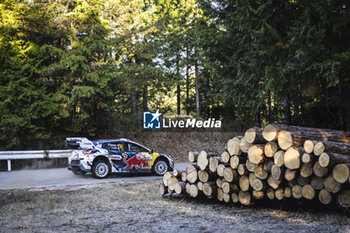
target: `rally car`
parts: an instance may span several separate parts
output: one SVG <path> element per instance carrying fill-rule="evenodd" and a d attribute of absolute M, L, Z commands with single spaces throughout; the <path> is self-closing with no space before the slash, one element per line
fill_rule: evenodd
<path fill-rule="evenodd" d="M 86 138 L 66 138 L 66 145 L 71 148 L 74 148 L 68 158 L 68 169 L 72 171 L 75 174 L 84 174 L 87 172 L 92 172 L 92 175 L 97 178 L 104 178 L 113 173 L 152 173 L 156 175 L 163 175 L 168 171 L 172 171 L 174 167 L 174 162 L 171 156 L 167 154 L 154 152 L 146 147 L 130 140 L 126 139 L 107 139 L 91 141 Z"/>

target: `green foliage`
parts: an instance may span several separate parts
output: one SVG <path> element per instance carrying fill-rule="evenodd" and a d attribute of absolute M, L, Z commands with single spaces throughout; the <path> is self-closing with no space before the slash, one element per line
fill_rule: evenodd
<path fill-rule="evenodd" d="M 194 0 L 148 1 L 138 0 L 127 1 L 119 0 L 62 0 L 56 1 L 20 0 L 4 0 L 0 4 L 0 149 L 37 147 L 37 141 L 49 143 L 66 136 L 106 137 L 117 136 L 136 129 L 140 126 L 141 112 L 148 109 L 174 114 L 180 109 L 195 115 L 195 63 L 198 65 L 199 99 L 202 117 L 212 117 L 229 121 L 239 121 L 249 124 L 257 119 L 263 122 L 282 121 L 291 109 L 292 123 L 345 129 L 349 128 L 350 114 L 349 110 L 350 60 L 350 5 L 343 1 L 292 1 Z"/>

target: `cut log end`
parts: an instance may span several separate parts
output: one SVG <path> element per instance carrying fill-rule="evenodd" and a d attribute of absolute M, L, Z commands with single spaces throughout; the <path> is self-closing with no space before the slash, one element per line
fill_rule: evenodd
<path fill-rule="evenodd" d="M 304 145 L 303 144 L 305 152 L 308 153 L 312 153 L 314 149 L 314 142 L 311 140 L 305 140 Z"/>
<path fill-rule="evenodd" d="M 163 183 L 167 188 L 168 184 L 168 181 L 172 175 L 170 172 L 166 172 L 163 176 Z"/>
<path fill-rule="evenodd" d="M 268 199 L 273 200 L 275 197 L 275 192 L 272 188 L 268 188 L 266 192 L 266 197 L 267 195 Z"/>
<path fill-rule="evenodd" d="M 349 208 L 350 206 L 350 191 L 348 188 L 347 190 L 343 190 L 339 193 L 338 197 L 337 201 L 338 199 L 338 204 L 341 206 L 345 208 Z"/>
<path fill-rule="evenodd" d="M 275 164 L 280 167 L 284 165 L 284 153 L 286 153 L 282 150 L 280 150 L 276 152 L 273 157 L 274 157 L 274 164 Z"/>
<path fill-rule="evenodd" d="M 186 192 L 186 183 L 181 181 L 181 182 L 176 183 L 175 186 L 175 192 L 178 194 L 185 194 Z"/>
<path fill-rule="evenodd" d="M 209 183 L 204 183 L 203 186 L 203 193 L 207 196 L 212 196 L 216 190 L 216 186 L 217 187 L 215 183 L 213 182 L 207 182 Z"/>
<path fill-rule="evenodd" d="M 238 203 L 239 199 L 238 194 L 236 193 L 232 193 L 231 195 L 231 199 L 233 203 Z"/>
<path fill-rule="evenodd" d="M 292 194 L 295 199 L 300 199 L 302 196 L 302 187 L 299 185 L 294 185 L 292 188 Z"/>
<path fill-rule="evenodd" d="M 322 177 L 314 176 L 313 178 L 312 176 L 311 183 L 312 187 L 316 190 L 320 190 L 323 189 L 324 185 L 324 178 Z"/>
<path fill-rule="evenodd" d="M 195 166 L 191 165 L 187 167 L 186 172 L 187 176 L 187 180 L 191 183 L 195 183 L 196 182 L 198 178 L 198 174 L 197 169 Z"/>
<path fill-rule="evenodd" d="M 224 164 L 219 164 L 217 168 L 217 172 L 218 176 L 223 177 L 224 176 L 224 172 L 225 166 Z"/>
<path fill-rule="evenodd" d="M 241 139 L 239 143 L 240 150 L 245 153 L 247 153 L 250 146 L 252 146 L 252 144 L 246 141 L 245 137 L 241 138 Z"/>
<path fill-rule="evenodd" d="M 240 191 L 238 195 L 239 201 L 241 204 L 247 206 L 251 204 L 251 196 L 249 192 Z"/>
<path fill-rule="evenodd" d="M 321 177 L 325 176 L 328 172 L 328 168 L 325 168 L 321 167 L 318 161 L 317 160 L 314 164 L 313 169 L 314 174 L 319 177 Z"/>
<path fill-rule="evenodd" d="M 262 133 L 262 129 L 256 127 L 252 127 L 254 128 L 251 128 L 247 130 L 246 131 L 244 137 L 247 142 L 252 144 L 260 141 L 260 143 L 263 138 Z"/>
<path fill-rule="evenodd" d="M 292 181 L 296 176 L 296 170 L 294 170 L 286 169 L 284 176 L 284 178 L 288 181 Z"/>
<path fill-rule="evenodd" d="M 254 145 L 250 147 L 248 151 L 248 158 L 251 163 L 255 164 L 259 164 L 263 162 L 264 158 L 264 152 L 262 147 L 257 145 Z"/>
<path fill-rule="evenodd" d="M 278 134 L 278 144 L 281 149 L 286 150 L 290 148 L 293 144 L 293 139 L 291 133 L 289 131 L 281 130 Z"/>
<path fill-rule="evenodd" d="M 192 163 L 196 162 L 197 160 L 197 158 L 199 154 L 199 152 L 194 152 L 190 151 L 188 157 L 189 161 Z"/>
<path fill-rule="evenodd" d="M 228 163 L 230 160 L 230 156 L 229 152 L 225 151 L 221 154 L 221 158 L 224 163 Z"/>
<path fill-rule="evenodd" d="M 339 183 L 342 184 L 349 181 L 350 169 L 349 170 L 350 166 L 349 164 L 338 164 L 333 168 L 332 172 L 332 175 L 335 180 Z"/>
<path fill-rule="evenodd" d="M 240 159 L 239 158 L 236 154 L 234 157 L 233 155 L 230 159 L 230 165 L 233 169 L 237 169 L 237 168 L 239 164 Z"/>
<path fill-rule="evenodd" d="M 275 180 L 279 180 L 282 174 L 281 169 L 278 165 L 273 165 L 271 171 L 271 175 Z"/>
<path fill-rule="evenodd" d="M 255 179 L 252 184 L 253 189 L 256 191 L 260 191 L 262 190 L 264 186 L 262 181 L 259 179 Z"/>
<path fill-rule="evenodd" d="M 270 142 L 266 143 L 266 144 L 264 148 L 264 152 L 267 158 L 268 157 L 273 157 L 273 156 L 277 150 L 278 148 L 277 144 L 274 142 Z"/>
<path fill-rule="evenodd" d="M 208 181 L 209 179 L 209 175 L 207 171 L 199 170 L 198 173 L 198 177 L 201 182 L 203 182 L 203 183 Z"/>
<path fill-rule="evenodd" d="M 302 188 L 302 196 L 306 199 L 310 200 L 314 199 L 315 195 L 315 191 L 313 187 L 311 185 L 307 184 L 306 186 L 305 184 Z"/>
<path fill-rule="evenodd" d="M 238 180 L 238 176 L 237 171 L 230 167 L 226 167 L 224 170 L 224 177 L 227 182 L 233 182 L 233 181 L 237 182 Z"/>
<path fill-rule="evenodd" d="M 258 178 L 263 180 L 267 178 L 268 176 L 268 174 L 264 168 L 264 166 L 262 165 L 257 166 L 254 170 L 254 175 Z"/>
<path fill-rule="evenodd" d="M 332 176 L 333 175 L 330 175 L 326 177 L 324 181 L 324 185 L 326 190 L 331 193 L 335 193 L 339 192 L 341 188 L 341 184 L 336 181 Z"/>
<path fill-rule="evenodd" d="M 319 196 L 319 200 L 322 204 L 326 205 L 330 204 L 332 200 L 332 196 L 326 189 L 322 189 L 319 193 L 318 198 Z"/>
<path fill-rule="evenodd" d="M 239 186 L 241 189 L 241 190 L 245 192 L 246 191 L 248 191 L 250 185 L 249 184 L 249 179 L 248 177 L 244 175 L 243 177 L 242 175 L 239 179 Z"/>
<path fill-rule="evenodd" d="M 284 189 L 282 188 L 277 188 L 279 189 L 275 190 L 275 196 L 277 200 L 283 200 L 284 198 Z"/>
<path fill-rule="evenodd" d="M 290 148 L 285 152 L 284 157 L 284 165 L 288 168 L 292 170 L 294 169 L 298 169 L 300 166 L 300 153 L 297 149 L 293 148 Z"/>
<path fill-rule="evenodd" d="M 239 142 L 240 144 L 240 139 L 236 137 L 235 137 L 231 139 L 230 139 L 227 144 L 227 148 L 229 155 L 236 155 L 240 154 L 240 149 Z"/>
<path fill-rule="evenodd" d="M 321 142 L 317 142 L 314 147 L 314 151 L 313 151 L 316 156 L 317 156 L 321 155 L 324 151 L 325 147 L 323 143 Z"/>
<path fill-rule="evenodd" d="M 319 157 L 318 161 L 321 167 L 328 167 L 330 160 L 330 159 L 328 154 L 323 152 Z"/>
<path fill-rule="evenodd" d="M 265 127 L 264 128 L 262 134 L 263 138 L 267 141 L 273 141 L 277 140 L 278 133 L 278 129 L 274 126 L 270 124 Z"/>
<path fill-rule="evenodd" d="M 313 171 L 312 167 L 310 166 L 312 165 L 307 164 L 303 164 L 300 170 L 300 175 L 305 178 L 310 177 L 312 175 Z"/>

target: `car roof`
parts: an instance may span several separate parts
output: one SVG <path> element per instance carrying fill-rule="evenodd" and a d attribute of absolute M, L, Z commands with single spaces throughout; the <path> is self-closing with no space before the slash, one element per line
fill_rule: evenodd
<path fill-rule="evenodd" d="M 104 139 L 94 140 L 93 143 L 107 143 L 115 141 L 126 142 L 133 143 L 140 146 L 145 148 L 149 150 L 150 150 L 149 148 L 136 142 L 130 140 L 125 138 L 120 138 L 116 139 Z"/>
<path fill-rule="evenodd" d="M 107 143 L 110 142 L 115 141 L 130 142 L 134 142 L 130 140 L 125 138 L 118 138 L 116 139 L 102 139 L 94 140 L 93 142 Z"/>

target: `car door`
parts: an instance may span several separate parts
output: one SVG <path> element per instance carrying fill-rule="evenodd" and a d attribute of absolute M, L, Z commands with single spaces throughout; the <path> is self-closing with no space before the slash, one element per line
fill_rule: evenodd
<path fill-rule="evenodd" d="M 148 154 L 149 152 L 147 149 L 141 146 L 131 142 L 128 142 L 127 145 L 127 154 L 129 155 L 129 159 L 125 162 L 127 162 L 127 166 L 123 168 L 131 171 L 135 171 L 135 172 L 147 169 L 150 169 L 151 167 L 149 163 L 149 160 L 145 160 L 144 157 L 146 157 L 142 154 Z"/>
<path fill-rule="evenodd" d="M 112 162 L 114 167 L 119 171 L 121 171 L 125 165 L 124 160 L 123 154 L 124 150 L 125 147 L 123 142 L 117 141 L 113 141 L 105 143 L 104 147 L 108 150 L 109 156 Z"/>

